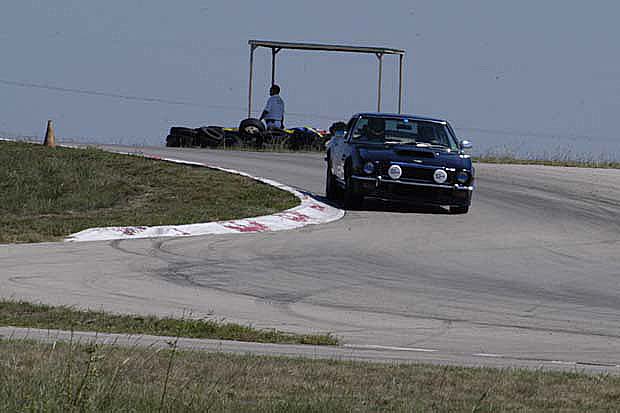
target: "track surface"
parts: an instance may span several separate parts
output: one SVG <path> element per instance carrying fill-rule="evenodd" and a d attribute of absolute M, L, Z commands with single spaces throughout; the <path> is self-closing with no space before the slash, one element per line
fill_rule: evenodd
<path fill-rule="evenodd" d="M 532 166 L 477 165 L 477 189 L 470 214 L 453 216 L 440 211 L 410 210 L 371 201 L 364 211 L 351 212 L 338 222 L 289 232 L 106 242 L 0 246 L 0 294 L 55 304 L 60 303 L 120 312 L 205 315 L 289 331 L 330 331 L 355 348 L 377 346 L 377 359 L 382 351 L 399 351 L 403 359 L 487 365 L 564 365 L 601 364 L 612 372 L 620 369 L 620 171 Z M 322 196 L 325 166 L 321 155 L 235 152 L 182 149 L 140 148 L 149 154 L 209 163 L 273 179 Z"/>

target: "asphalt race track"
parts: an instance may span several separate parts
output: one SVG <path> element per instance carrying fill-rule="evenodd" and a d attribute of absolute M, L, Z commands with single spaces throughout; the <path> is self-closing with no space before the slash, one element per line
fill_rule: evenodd
<path fill-rule="evenodd" d="M 348 212 L 339 222 L 285 232 L 123 241 L 0 246 L 0 295 L 57 304 L 66 304 L 112 311 L 166 315 L 210 315 L 223 319 L 294 332 L 333 332 L 353 351 L 399 351 L 399 358 L 473 365 L 533 365 L 596 366 L 619 372 L 620 364 L 620 170 L 610 170 L 477 164 L 477 188 L 469 215 L 450 215 L 440 210 L 411 209 L 370 201 L 363 211 Z M 233 168 L 284 183 L 320 196 L 324 193 L 324 164 L 322 155 L 237 152 L 193 149 L 140 148 L 146 153 Z"/>

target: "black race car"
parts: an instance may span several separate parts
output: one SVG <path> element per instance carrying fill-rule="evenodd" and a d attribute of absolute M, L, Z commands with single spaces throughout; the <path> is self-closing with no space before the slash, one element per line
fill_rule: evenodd
<path fill-rule="evenodd" d="M 474 169 L 469 155 L 465 151 L 471 149 L 471 143 L 465 140 L 459 141 L 449 123 L 443 120 L 406 115 L 377 113 L 361 113 L 354 115 L 344 128 L 336 132 L 327 146 L 327 162 L 326 195 L 331 201 L 343 196 L 345 208 L 352 209 L 359 207 L 365 197 L 402 201 L 425 205 L 448 206 L 451 213 L 468 213 L 474 186 Z"/>

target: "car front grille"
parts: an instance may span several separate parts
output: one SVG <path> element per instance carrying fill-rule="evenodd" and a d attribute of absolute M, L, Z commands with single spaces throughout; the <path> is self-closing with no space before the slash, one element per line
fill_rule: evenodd
<path fill-rule="evenodd" d="M 417 167 L 414 165 L 400 165 L 402 169 L 403 173 L 400 179 L 409 180 L 426 183 L 434 183 L 433 175 L 436 168 L 421 167 Z M 378 168 L 378 173 L 383 177 L 389 179 L 388 170 L 391 164 L 388 162 L 382 162 Z M 447 184 L 453 181 L 453 173 L 448 170 L 448 177 Z"/>

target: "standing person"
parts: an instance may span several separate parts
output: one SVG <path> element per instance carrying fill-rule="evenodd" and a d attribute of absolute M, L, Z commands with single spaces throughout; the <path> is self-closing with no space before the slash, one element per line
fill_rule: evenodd
<path fill-rule="evenodd" d="M 273 84 L 270 89 L 270 96 L 267 102 L 260 118 L 262 120 L 264 119 L 268 129 L 279 128 L 283 128 L 284 114 L 284 102 L 279 95 L 280 91 L 280 86 Z"/>

